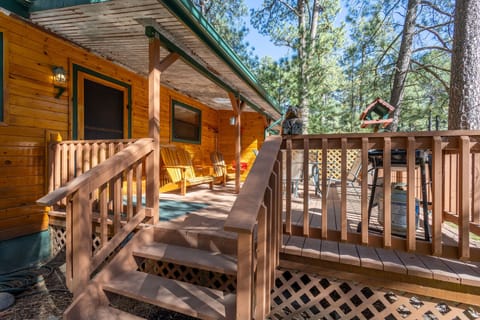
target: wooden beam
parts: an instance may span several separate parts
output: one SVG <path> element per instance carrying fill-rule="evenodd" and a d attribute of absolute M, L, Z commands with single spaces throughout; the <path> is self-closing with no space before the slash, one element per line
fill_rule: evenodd
<path fill-rule="evenodd" d="M 160 61 L 160 40 L 155 37 L 149 39 L 149 93 L 149 135 L 154 141 L 154 148 L 152 155 L 147 158 L 146 169 L 146 206 L 152 209 L 152 213 L 153 215 L 151 221 L 154 224 L 158 222 L 159 218 L 159 190 L 160 154 L 159 156 L 160 149 L 159 145 L 160 137 L 160 82 L 161 78 Z"/>
<path fill-rule="evenodd" d="M 245 106 L 245 102 L 236 97 L 234 93 L 230 92 L 228 93 L 231 103 L 235 118 L 235 161 L 236 165 L 235 172 L 235 192 L 238 193 L 240 192 L 240 179 L 241 171 L 240 173 L 241 165 L 241 113 Z"/>
<path fill-rule="evenodd" d="M 178 53 L 174 52 L 172 52 L 159 63 L 159 68 L 160 72 L 163 72 L 169 67 L 180 57 Z"/>

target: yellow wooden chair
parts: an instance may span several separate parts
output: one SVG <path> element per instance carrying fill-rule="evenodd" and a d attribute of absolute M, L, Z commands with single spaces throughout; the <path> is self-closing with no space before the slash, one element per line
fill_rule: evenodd
<path fill-rule="evenodd" d="M 214 171 L 214 177 L 218 179 L 219 178 L 220 178 L 223 184 L 224 186 L 228 180 L 235 180 L 235 173 L 228 173 L 227 170 L 227 166 L 225 163 L 223 156 L 220 152 L 212 152 L 210 155 Z"/>
<path fill-rule="evenodd" d="M 209 183 L 211 189 L 213 189 L 214 177 L 212 176 L 196 176 L 195 171 L 190 154 L 186 150 L 178 148 L 161 148 L 160 152 L 163 164 L 162 164 L 172 182 L 178 184 L 181 194 L 185 196 L 187 187 L 200 184 Z"/>

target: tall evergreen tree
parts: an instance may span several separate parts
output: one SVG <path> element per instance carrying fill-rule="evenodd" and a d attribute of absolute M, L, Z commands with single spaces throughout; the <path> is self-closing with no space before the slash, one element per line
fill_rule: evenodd
<path fill-rule="evenodd" d="M 453 47 L 449 114 L 449 129 L 463 129 L 480 130 L 480 1 L 476 0 L 456 0 L 454 43 Z"/>

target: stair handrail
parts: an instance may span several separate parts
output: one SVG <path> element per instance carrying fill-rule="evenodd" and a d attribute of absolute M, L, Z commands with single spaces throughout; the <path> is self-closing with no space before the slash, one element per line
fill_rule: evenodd
<path fill-rule="evenodd" d="M 145 138 L 137 141 L 98 165 L 72 180 L 64 186 L 37 200 L 38 205 L 50 206 L 65 198 L 67 203 L 66 212 L 66 281 L 68 287 L 76 297 L 86 286 L 91 276 L 102 264 L 128 237 L 147 217 L 153 222 L 157 221 L 154 213 L 158 212 L 158 189 L 153 177 L 155 158 L 158 152 L 153 139 Z M 95 250 L 92 238 L 93 232 L 93 209 L 94 199 L 98 199 L 98 204 L 100 219 L 100 247 Z M 127 184 L 127 194 L 126 215 L 122 218 L 123 208 L 122 182 L 125 177 Z M 134 210 L 133 201 L 133 179 L 136 175 L 137 203 Z M 141 202 L 143 189 L 142 174 L 146 175 L 145 191 L 146 205 Z M 109 211 L 113 213 L 112 224 L 113 235 L 109 234 Z"/>
<path fill-rule="evenodd" d="M 108 180 L 113 176 L 117 175 L 127 167 L 145 156 L 153 150 L 153 139 L 144 138 L 138 140 L 127 148 L 119 152 L 112 157 L 108 159 L 81 175 L 68 182 L 67 184 L 49 193 L 36 201 L 37 204 L 45 206 L 50 206 L 54 204 L 88 184 L 90 190 L 96 189 L 103 183 Z"/>
<path fill-rule="evenodd" d="M 281 197 L 281 156 L 280 149 L 282 142 L 282 136 L 270 136 L 264 142 L 247 178 L 244 183 L 235 201 L 224 225 L 224 230 L 238 234 L 237 246 L 238 264 L 237 270 L 236 319 L 264 319 L 270 309 L 270 295 L 273 284 L 274 274 L 279 261 L 279 256 L 281 221 L 281 204 L 275 201 Z"/>

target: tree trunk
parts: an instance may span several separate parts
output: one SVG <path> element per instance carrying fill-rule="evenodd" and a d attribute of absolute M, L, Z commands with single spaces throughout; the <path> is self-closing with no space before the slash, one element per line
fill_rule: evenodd
<path fill-rule="evenodd" d="M 448 129 L 457 129 L 480 130 L 480 0 L 456 0 L 455 16 L 454 37 L 450 86 L 449 122 Z"/>
<path fill-rule="evenodd" d="M 393 121 L 389 129 L 392 131 L 397 131 L 400 119 L 400 115 L 406 79 L 410 63 L 412 52 L 412 44 L 415 31 L 415 27 L 417 15 L 417 8 L 421 1 L 422 0 L 409 0 L 403 28 L 402 39 L 394 76 L 394 81 L 391 93 L 390 104 L 396 108 L 394 112 Z"/>
<path fill-rule="evenodd" d="M 307 71 L 308 63 L 307 59 L 306 20 L 305 4 L 304 0 L 298 0 L 297 5 L 298 16 L 299 38 L 299 42 L 300 42 L 298 51 L 299 55 L 300 62 L 299 79 L 298 88 L 299 100 L 299 107 L 301 111 L 301 117 L 303 124 L 303 133 L 307 134 L 308 132 L 309 114 L 307 93 L 308 95 L 308 88 Z"/>

